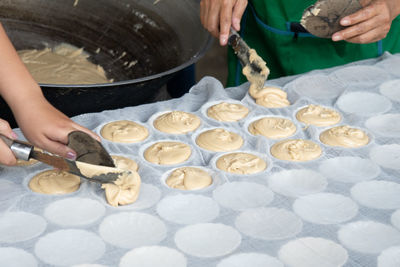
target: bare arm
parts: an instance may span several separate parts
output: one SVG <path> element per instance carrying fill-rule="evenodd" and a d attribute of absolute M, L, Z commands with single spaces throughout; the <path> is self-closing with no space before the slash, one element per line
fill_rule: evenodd
<path fill-rule="evenodd" d="M 8 38 L 1 24 L 0 25 L 0 94 L 5 100 L 12 110 L 18 124 L 26 137 L 32 144 L 50 152 L 72 159 L 76 158 L 75 152 L 66 146 L 68 133 L 74 130 L 80 130 L 86 132 L 95 138 L 99 140 L 99 137 L 87 129 L 75 123 L 62 113 L 56 109 L 45 99 L 39 86 L 34 80 L 20 59 L 17 53 Z M 15 158 L 0 140 L 0 163 L 10 165 L 15 164 Z M 15 138 L 8 124 L 3 119 L 0 123 L 0 132 L 12 138 Z"/>

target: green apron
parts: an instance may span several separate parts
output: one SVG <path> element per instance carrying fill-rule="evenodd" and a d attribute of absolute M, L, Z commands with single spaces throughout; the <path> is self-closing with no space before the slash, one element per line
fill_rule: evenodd
<path fill-rule="evenodd" d="M 250 47 L 255 49 L 260 56 L 266 61 L 270 71 L 269 79 L 290 75 L 298 74 L 310 71 L 314 69 L 322 69 L 340 65 L 359 60 L 380 56 L 385 50 L 394 53 L 400 52 L 400 16 L 393 20 L 391 29 L 386 38 L 376 43 L 366 44 L 354 44 L 343 41 L 338 42 L 334 42 L 329 39 L 318 38 L 308 33 L 297 33 L 291 30 L 290 23 L 300 21 L 304 9 L 313 4 L 316 0 L 250 0 L 247 8 L 241 22 L 241 30 L 240 34 Z M 237 57 L 233 54 L 233 50 L 229 47 L 228 56 L 228 66 L 229 70 L 228 81 L 228 86 L 236 86 L 246 81 L 246 79 L 241 73 L 241 67 Z"/>

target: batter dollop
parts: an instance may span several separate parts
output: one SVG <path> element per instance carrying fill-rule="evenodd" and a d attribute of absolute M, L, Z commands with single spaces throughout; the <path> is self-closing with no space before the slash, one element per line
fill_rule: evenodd
<path fill-rule="evenodd" d="M 137 163 L 133 160 L 122 156 L 113 155 L 111 156 L 116 167 L 116 168 L 133 172 L 137 172 L 138 168 L 138 167 Z"/>
<path fill-rule="evenodd" d="M 104 69 L 100 66 L 92 63 L 88 60 L 89 55 L 83 51 L 83 48 L 77 48 L 71 45 L 65 44 L 60 44 L 52 49 L 48 48 L 41 50 L 34 49 L 32 50 L 23 50 L 17 51 L 20 57 L 33 77 L 38 83 L 53 84 L 95 84 L 112 82 L 112 80 L 107 79 Z"/>
<path fill-rule="evenodd" d="M 308 125 L 323 126 L 328 126 L 336 124 L 340 122 L 341 118 L 340 114 L 336 111 L 332 109 L 326 108 L 319 105 L 315 105 L 311 104 L 299 110 L 296 115 L 297 120 L 304 123 Z"/>
<path fill-rule="evenodd" d="M 266 169 L 267 165 L 265 161 L 257 156 L 252 154 L 240 152 L 238 153 L 233 153 L 224 155 L 219 158 L 216 163 L 216 167 L 224 171 L 236 174 L 253 174 L 261 172 Z"/>
<path fill-rule="evenodd" d="M 191 153 L 191 148 L 186 144 L 178 142 L 166 141 L 168 142 L 159 142 L 152 145 L 144 151 L 144 156 L 146 160 L 152 163 L 162 165 L 170 165 L 177 164 L 181 163 L 185 161 L 190 157 Z"/>
<path fill-rule="evenodd" d="M 176 169 L 172 172 L 166 180 L 167 185 L 172 188 L 184 190 L 195 190 L 202 189 L 211 185 L 213 181 L 210 175 L 205 171 L 199 168 L 191 167 L 184 167 Z"/>
<path fill-rule="evenodd" d="M 257 90 L 250 88 L 249 93 L 255 100 L 256 104 L 269 108 L 279 108 L 289 106 L 290 104 L 289 100 L 287 98 L 287 93 L 281 89 L 276 87 L 267 86 Z"/>
<path fill-rule="evenodd" d="M 102 137 L 110 141 L 124 143 L 135 143 L 140 142 L 144 140 L 148 137 L 149 133 L 147 128 L 135 122 L 126 120 L 117 121 L 111 122 L 103 126 L 101 133 Z"/>
<path fill-rule="evenodd" d="M 238 121 L 244 118 L 248 115 L 249 111 L 250 110 L 246 107 L 240 104 L 222 102 L 220 103 L 212 106 L 207 110 L 207 114 L 209 117 L 214 119 L 218 121 L 227 122 L 233 122 Z"/>
<path fill-rule="evenodd" d="M 131 174 L 123 174 L 113 183 L 102 184 L 102 188 L 105 189 L 105 193 L 107 202 L 112 206 L 125 205 L 133 203 L 138 199 L 141 181 L 139 174 L 136 172 L 131 172 Z"/>
<path fill-rule="evenodd" d="M 200 118 L 193 114 L 181 111 L 173 111 L 164 114 L 158 117 L 153 123 L 154 127 L 159 131 L 171 134 L 183 134 L 194 131 L 200 126 L 201 122 Z"/>
<path fill-rule="evenodd" d="M 288 140 L 284 140 L 277 143 L 272 146 L 270 150 L 271 154 L 275 157 L 282 160 L 293 161 L 308 161 L 313 160 L 321 156 L 322 152 L 321 147 L 317 144 L 309 140 L 297 139 L 290 139 Z"/>
<path fill-rule="evenodd" d="M 196 139 L 196 144 L 204 149 L 216 152 L 220 152 L 231 151 L 238 149 L 243 145 L 243 141 L 242 137 L 235 133 L 226 130 L 221 128 L 209 130 L 198 135 Z"/>
<path fill-rule="evenodd" d="M 296 127 L 291 120 L 277 117 L 265 117 L 251 123 L 248 128 L 249 132 L 254 135 L 262 135 L 268 138 L 272 139 L 276 139 L 288 137 L 293 135 L 296 131 Z"/>
<path fill-rule="evenodd" d="M 79 189 L 81 181 L 79 176 L 74 175 L 67 172 L 56 170 L 47 170 L 36 175 L 31 179 L 28 185 L 31 190 L 38 193 L 44 194 L 57 195 L 68 194 L 76 191 Z"/>
<path fill-rule="evenodd" d="M 369 138 L 367 134 L 362 130 L 345 125 L 346 126 L 339 126 L 329 129 L 325 131 L 320 134 L 320 138 L 321 142 L 327 145 L 333 146 L 337 146 L 349 148 L 355 148 L 363 146 L 369 144 Z"/>

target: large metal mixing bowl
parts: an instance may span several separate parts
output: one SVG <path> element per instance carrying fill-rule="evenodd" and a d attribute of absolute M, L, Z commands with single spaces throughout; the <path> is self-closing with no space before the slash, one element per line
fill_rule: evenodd
<path fill-rule="evenodd" d="M 154 0 L 14 0 L 12 1 L 0 1 L 0 20 L 17 50 L 50 47 L 64 42 L 83 48 L 92 56 L 88 59 L 104 68 L 108 77 L 114 79 L 114 83 L 86 85 L 68 85 L 40 84 L 47 99 L 56 107 L 69 116 L 85 113 L 136 105 L 151 102 L 158 91 L 174 73 L 196 62 L 211 45 L 211 37 L 202 27 L 199 17 L 199 0 L 160 0 L 156 4 Z M 0 99 L 0 117 L 10 121 L 15 126 L 12 116 L 4 101 Z"/>

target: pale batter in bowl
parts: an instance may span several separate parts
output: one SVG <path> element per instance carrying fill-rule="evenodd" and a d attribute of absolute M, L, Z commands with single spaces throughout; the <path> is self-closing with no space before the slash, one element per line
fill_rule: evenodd
<path fill-rule="evenodd" d="M 241 152 L 236 153 L 232 153 L 221 156 L 216 162 L 217 168 L 224 171 L 236 174 L 253 174 L 258 173 L 263 171 L 267 168 L 267 164 L 264 160 L 257 156 L 252 154 Z"/>
<path fill-rule="evenodd" d="M 144 140 L 148 137 L 149 133 L 147 128 L 135 122 L 126 120 L 119 120 L 121 121 L 116 121 L 108 123 L 101 128 L 101 136 L 107 140 L 114 142 L 127 143 L 135 143 L 140 142 Z"/>
<path fill-rule="evenodd" d="M 321 147 L 317 144 L 309 140 L 299 139 L 290 139 L 288 140 L 284 140 L 274 144 L 270 150 L 271 154 L 276 158 L 283 160 L 292 161 L 308 161 L 316 159 L 320 157 L 322 153 Z"/>
<path fill-rule="evenodd" d="M 183 167 L 174 170 L 168 177 L 166 180 L 167 185 L 172 188 L 184 190 L 197 190 L 205 188 L 211 185 L 213 181 L 212 177 L 205 171 L 199 168 L 191 167 Z"/>
<path fill-rule="evenodd" d="M 153 124 L 156 129 L 162 132 L 172 134 L 183 134 L 194 131 L 200 126 L 201 122 L 200 118 L 193 114 L 181 111 L 173 111 L 161 115 L 154 120 Z"/>
<path fill-rule="evenodd" d="M 190 146 L 180 142 L 166 141 L 164 142 L 158 142 L 152 145 L 145 150 L 144 154 L 144 158 L 148 161 L 155 164 L 164 165 L 169 165 L 178 164 L 183 162 L 187 160 L 190 156 L 192 152 Z"/>
<path fill-rule="evenodd" d="M 221 128 L 217 128 L 203 132 L 196 137 L 196 144 L 202 148 L 208 150 L 216 152 L 223 152 L 237 150 L 243 145 L 243 141 L 242 137 L 235 133 L 226 130 Z"/>
<path fill-rule="evenodd" d="M 332 146 L 337 146 L 349 148 L 355 148 L 367 145 L 369 142 L 369 138 L 367 134 L 362 130 L 345 125 L 346 126 L 339 126 L 329 129 L 325 131 L 320 134 L 320 138 L 321 142 L 327 145 Z"/>
<path fill-rule="evenodd" d="M 296 131 L 296 127 L 291 120 L 283 118 L 275 117 L 264 117 L 253 122 L 249 125 L 248 129 L 251 134 L 256 135 L 261 135 L 271 139 L 276 139 L 285 138 L 293 135 Z"/>

